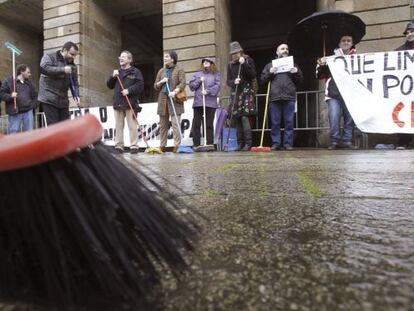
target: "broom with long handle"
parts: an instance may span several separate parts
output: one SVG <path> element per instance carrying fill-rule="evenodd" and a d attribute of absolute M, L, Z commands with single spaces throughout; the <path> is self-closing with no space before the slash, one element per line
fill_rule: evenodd
<path fill-rule="evenodd" d="M 136 120 L 138 127 L 140 130 L 142 134 L 143 141 L 144 141 L 147 147 L 145 151 L 145 153 L 152 154 L 162 154 L 163 152 L 158 148 L 151 148 L 149 145 L 143 129 L 138 120 L 137 114 L 136 114 L 134 109 L 133 108 L 128 95 L 125 96 L 125 97 L 135 120 Z M 124 86 L 121 79 L 120 79 L 119 75 L 117 75 L 117 79 L 119 84 L 120 84 L 122 90 L 125 90 Z"/>
<path fill-rule="evenodd" d="M 101 143 L 90 145 L 101 139 L 103 130 L 98 120 L 93 115 L 85 115 L 72 120 L 67 120 L 49 127 L 13 135 L 0 137 L 0 187 L 2 191 L 0 203 L 0 291 L 2 299 L 51 305 L 60 310 L 80 310 L 87 306 L 96 311 L 113 305 L 112 310 L 120 310 L 125 302 L 138 306 L 168 270 L 177 275 L 186 265 L 185 254 L 193 250 L 193 244 L 199 231 L 190 209 L 181 203 L 141 170 L 137 168 L 132 170 L 106 150 Z"/>
<path fill-rule="evenodd" d="M 204 138 L 204 142 L 203 146 L 199 146 L 197 149 L 198 152 L 201 152 L 214 151 L 215 149 L 214 145 L 207 145 L 207 135 L 206 116 L 206 107 L 205 94 L 204 96 L 205 91 L 205 87 L 204 80 L 202 80 L 202 92 L 203 112 L 203 128 Z"/>
<path fill-rule="evenodd" d="M 173 99 L 167 94 L 168 98 L 169 98 L 177 124 L 178 128 L 179 126 L 180 144 L 177 151 L 180 153 L 193 153 L 192 147 L 186 146 L 182 144 L 183 138 L 181 131 L 181 128 L 176 111 Z M 169 81 L 166 82 L 166 87 L 169 94 L 171 92 L 169 84 Z"/>
<path fill-rule="evenodd" d="M 231 151 L 229 150 L 229 146 L 230 132 L 233 116 L 233 113 L 235 100 L 237 100 L 237 95 L 239 84 L 236 84 L 235 91 L 234 99 L 231 104 L 231 113 L 229 123 L 229 127 L 226 142 L 227 147 L 227 151 Z M 239 65 L 237 79 L 240 79 L 241 67 L 241 63 L 239 63 Z"/>
<path fill-rule="evenodd" d="M 267 119 L 267 115 L 269 102 L 270 90 L 271 83 L 270 81 L 268 82 L 265 106 L 262 129 L 261 134 L 260 146 L 256 147 L 252 147 L 251 150 L 253 152 L 271 152 L 271 148 L 269 147 L 263 147 L 264 134 L 265 130 L 265 126 Z"/>

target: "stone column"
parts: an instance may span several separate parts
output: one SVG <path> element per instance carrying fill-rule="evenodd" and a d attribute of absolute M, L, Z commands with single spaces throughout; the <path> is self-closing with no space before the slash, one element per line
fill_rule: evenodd
<path fill-rule="evenodd" d="M 219 69 L 223 72 L 228 59 L 227 51 L 230 38 L 230 28 L 229 7 L 228 0 L 223 1 L 217 0 L 163 0 L 163 47 L 164 51 L 175 49 L 178 54 L 180 67 L 181 65 L 186 72 L 187 81 L 191 78 L 192 74 L 201 68 L 201 58 L 208 56 L 217 56 Z"/>

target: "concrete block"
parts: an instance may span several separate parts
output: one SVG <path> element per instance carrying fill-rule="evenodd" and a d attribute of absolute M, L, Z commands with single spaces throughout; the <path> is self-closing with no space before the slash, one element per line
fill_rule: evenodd
<path fill-rule="evenodd" d="M 342 10 L 346 12 L 353 12 L 354 10 L 354 0 L 344 0 L 340 1 L 336 1 L 335 4 L 335 8 L 338 10 Z"/>
<path fill-rule="evenodd" d="M 401 7 L 397 7 L 382 9 L 375 10 L 364 12 L 359 12 L 354 15 L 358 16 L 368 25 L 387 23 L 397 22 L 403 20 L 410 20 L 410 11 L 408 6 L 403 6 Z"/>
<path fill-rule="evenodd" d="M 71 0 L 43 0 L 43 6 L 44 10 L 45 10 L 61 6 L 76 2 L 80 2 L 81 1 Z"/>
<path fill-rule="evenodd" d="M 164 16 L 163 20 L 163 24 L 165 27 L 170 26 L 177 25 L 194 22 L 207 20 L 210 19 L 214 19 L 215 15 L 215 10 L 212 6 L 208 8 L 200 9 L 188 12 L 179 13 L 167 15 Z"/>
<path fill-rule="evenodd" d="M 395 7 L 404 5 L 408 5 L 408 4 L 410 0 L 374 0 L 376 1 L 370 0 L 354 0 L 354 11 L 362 11 L 385 8 Z"/>
<path fill-rule="evenodd" d="M 43 17 L 44 19 L 48 19 L 73 13 L 80 12 L 81 7 L 79 2 L 75 2 L 70 4 L 61 6 L 43 11 Z"/>
<path fill-rule="evenodd" d="M 73 24 L 59 27 L 45 30 L 44 33 L 44 39 L 50 39 L 56 37 L 69 35 L 77 33 L 81 32 L 80 31 L 80 23 L 75 23 L 77 24 Z"/>
<path fill-rule="evenodd" d="M 183 12 L 192 11 L 197 9 L 210 7 L 214 7 L 214 0 L 186 0 L 182 1 L 174 2 L 164 4 L 163 7 L 163 13 L 164 15 Z"/>
<path fill-rule="evenodd" d="M 80 13 L 78 12 L 79 13 L 75 13 L 50 19 L 46 20 L 44 20 L 44 29 L 56 28 L 57 27 L 72 24 L 81 22 L 80 21 Z"/>
<path fill-rule="evenodd" d="M 404 40 L 400 38 L 390 38 L 392 39 L 372 40 L 368 41 L 364 41 L 358 44 L 358 53 L 377 52 L 388 51 L 392 51 L 399 46 L 403 44 Z"/>
<path fill-rule="evenodd" d="M 215 46 L 216 45 L 212 44 L 211 45 L 203 46 L 198 46 L 185 49 L 177 49 L 179 60 L 199 59 L 201 62 L 201 58 L 208 56 L 214 56 L 215 54 Z"/>
<path fill-rule="evenodd" d="M 164 38 L 165 39 L 181 36 L 185 36 L 187 35 L 200 33 L 214 31 L 215 29 L 215 23 L 214 18 L 210 20 L 203 21 L 181 25 L 166 27 L 165 26 L 163 30 Z"/>
<path fill-rule="evenodd" d="M 180 37 L 169 39 L 164 40 L 164 50 L 177 49 L 184 48 L 195 47 L 203 45 L 210 45 L 215 43 L 215 33 L 213 32 L 208 32 L 210 33 L 205 33 L 201 34 L 193 35 L 182 37 Z"/>
<path fill-rule="evenodd" d="M 385 24 L 381 25 L 381 37 L 399 37 L 403 38 L 403 33 L 405 29 L 407 22 L 399 22 L 395 23 Z"/>
<path fill-rule="evenodd" d="M 62 47 L 65 42 L 71 41 L 77 44 L 81 42 L 80 34 L 75 34 L 71 35 L 53 38 L 52 39 L 44 40 L 43 47 L 44 45 L 44 49 L 47 49 L 58 48 Z"/>

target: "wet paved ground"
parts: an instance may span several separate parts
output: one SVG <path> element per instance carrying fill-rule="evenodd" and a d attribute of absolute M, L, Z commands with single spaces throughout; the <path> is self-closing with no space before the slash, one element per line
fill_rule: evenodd
<path fill-rule="evenodd" d="M 291 152 L 256 153 L 213 153 L 149 155 L 122 155 L 124 159 L 134 166 L 139 162 L 149 166 L 154 172 L 163 176 L 166 180 L 156 176 L 158 181 L 172 191 L 176 191 L 170 183 L 182 189 L 181 199 L 206 215 L 210 219 L 202 223 L 204 231 L 189 268 L 177 283 L 166 277 L 163 290 L 158 294 L 154 309 L 165 310 L 414 310 L 414 151 L 355 151 L 299 150 Z"/>
<path fill-rule="evenodd" d="M 215 153 L 150 156 L 123 156 L 132 163 L 137 158 L 187 193 L 181 199 L 207 214 L 209 221 L 204 224 L 204 232 L 190 268 L 175 288 L 166 282 L 162 309 L 173 310 L 414 310 L 414 151 L 342 151 L 309 150 L 305 151 L 262 153 Z"/>

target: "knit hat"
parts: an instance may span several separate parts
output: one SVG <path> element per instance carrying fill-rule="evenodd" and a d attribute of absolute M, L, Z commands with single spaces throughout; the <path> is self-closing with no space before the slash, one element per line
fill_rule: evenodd
<path fill-rule="evenodd" d="M 202 62 L 207 61 L 213 64 L 217 63 L 216 62 L 216 58 L 214 57 L 206 57 L 202 59 L 201 62 L 204 63 Z"/>
<path fill-rule="evenodd" d="M 233 54 L 235 53 L 242 52 L 243 50 L 239 42 L 235 41 L 230 43 L 230 50 L 229 54 Z"/>
<path fill-rule="evenodd" d="M 176 64 L 177 64 L 178 58 L 177 52 L 175 50 L 171 50 L 167 52 L 173 60 L 173 63 Z"/>
<path fill-rule="evenodd" d="M 403 34 L 406 35 L 407 31 L 410 29 L 414 30 L 414 20 L 412 21 L 410 21 L 407 25 L 405 31 L 404 30 Z"/>

